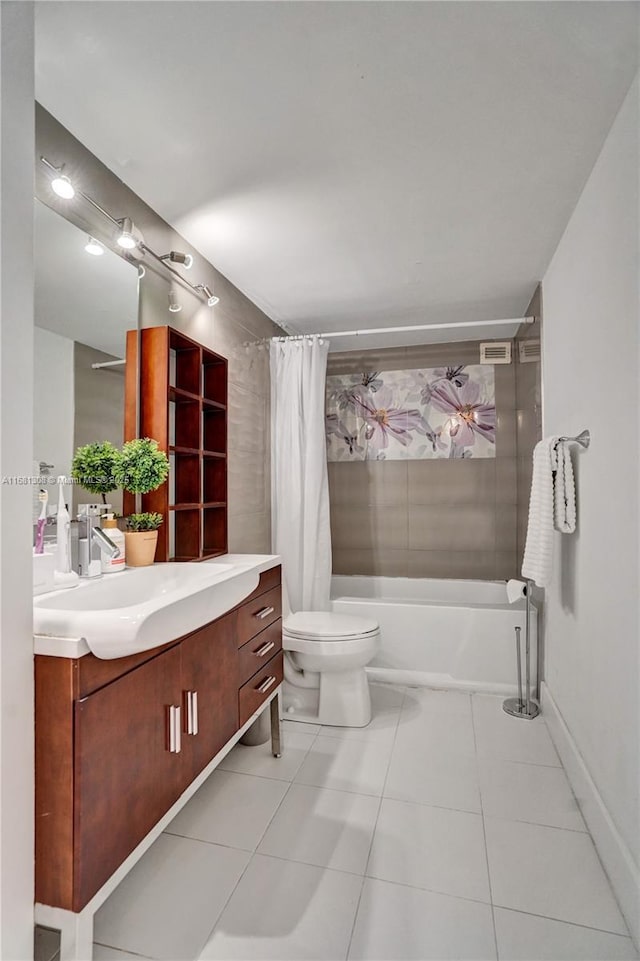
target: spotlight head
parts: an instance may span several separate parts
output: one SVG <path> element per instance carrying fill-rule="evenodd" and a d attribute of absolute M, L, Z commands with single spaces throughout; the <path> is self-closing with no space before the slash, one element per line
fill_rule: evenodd
<path fill-rule="evenodd" d="M 169 307 L 169 311 L 173 313 L 181 312 L 182 306 L 177 300 L 175 293 L 171 290 L 168 295 Z"/>
<path fill-rule="evenodd" d="M 94 256 L 101 256 L 104 252 L 104 248 L 102 244 L 93 237 L 89 236 L 88 241 L 84 248 L 86 252 Z"/>
<path fill-rule="evenodd" d="M 130 250 L 138 247 L 139 239 L 134 235 L 135 227 L 130 218 L 126 217 L 118 222 L 122 228 L 119 235 L 117 238 L 117 244 L 124 249 Z"/>
<path fill-rule="evenodd" d="M 214 306 L 219 302 L 219 298 L 214 295 L 210 288 L 206 285 L 198 285 L 198 289 L 202 291 L 203 295 L 207 298 L 207 303 L 210 307 Z"/>
<path fill-rule="evenodd" d="M 57 195 L 64 199 L 72 199 L 75 194 L 75 188 L 67 176 L 58 172 L 51 182 L 52 188 Z"/>
<path fill-rule="evenodd" d="M 160 259 L 165 260 L 169 260 L 170 262 L 183 265 L 186 269 L 190 269 L 193 263 L 193 259 L 192 255 L 184 253 L 180 251 L 170 251 L 169 254 L 165 255 Z"/>

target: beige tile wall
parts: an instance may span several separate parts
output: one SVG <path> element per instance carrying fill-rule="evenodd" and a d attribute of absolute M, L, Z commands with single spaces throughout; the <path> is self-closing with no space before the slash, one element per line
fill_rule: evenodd
<path fill-rule="evenodd" d="M 495 367 L 497 420 L 496 459 L 388 461 L 329 464 L 329 475 L 334 573 L 421 577 L 492 579 L 514 577 L 516 566 L 517 532 L 517 429 L 514 364 Z M 408 348 L 329 354 L 329 375 L 368 370 L 395 370 L 479 362 L 479 341 Z"/>

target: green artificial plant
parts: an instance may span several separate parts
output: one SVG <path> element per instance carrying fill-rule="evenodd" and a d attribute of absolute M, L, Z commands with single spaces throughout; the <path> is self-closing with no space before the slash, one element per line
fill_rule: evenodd
<path fill-rule="evenodd" d="M 106 503 L 106 494 L 115 490 L 120 485 L 116 478 L 116 473 L 121 455 L 119 450 L 109 441 L 84 445 L 76 449 L 72 462 L 71 475 L 74 480 L 91 493 L 102 495 L 102 502 Z"/>
<path fill-rule="evenodd" d="M 156 512 L 143 512 L 129 515 L 126 520 L 126 527 L 128 532 L 137 532 L 157 530 L 163 522 L 163 514 Z"/>
<path fill-rule="evenodd" d="M 155 490 L 166 480 L 169 470 L 169 462 L 166 454 L 160 450 L 156 441 L 149 438 L 137 438 L 124 444 L 117 460 L 114 473 L 117 485 L 126 491 L 136 494 L 145 494 Z"/>

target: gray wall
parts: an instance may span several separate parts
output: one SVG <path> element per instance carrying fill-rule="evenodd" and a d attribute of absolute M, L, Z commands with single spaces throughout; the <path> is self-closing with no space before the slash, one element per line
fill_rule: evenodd
<path fill-rule="evenodd" d="M 398 576 L 491 579 L 515 577 L 517 565 L 517 522 L 515 364 L 495 366 L 497 422 L 495 459 L 379 461 L 328 464 L 331 511 L 334 573 Z M 370 351 L 357 351 L 329 354 L 328 371 L 329 375 L 370 370 L 392 370 L 479 363 L 479 341 Z"/>
<path fill-rule="evenodd" d="M 518 492 L 517 507 L 517 537 L 518 571 L 519 576 L 524 553 L 533 462 L 533 449 L 542 436 L 541 369 L 541 360 L 527 363 L 519 363 L 519 342 L 529 340 L 535 340 L 540 344 L 541 337 L 542 307 L 541 288 L 539 285 L 526 311 L 526 316 L 533 316 L 537 319 L 533 325 L 523 325 L 518 332 L 515 345 L 516 413 L 517 473 Z"/>
<path fill-rule="evenodd" d="M 45 155 L 56 167 L 64 163 L 67 175 L 117 218 L 128 215 L 141 230 L 147 243 L 160 255 L 176 248 L 193 255 L 194 262 L 188 276 L 192 282 L 208 284 L 221 301 L 215 308 L 209 308 L 196 296 L 148 258 L 144 259 L 145 275 L 140 282 L 139 318 L 142 326 L 170 324 L 229 359 L 229 550 L 241 552 L 264 552 L 270 550 L 269 436 L 269 397 L 270 391 L 268 351 L 261 346 L 246 347 L 246 343 L 284 332 L 278 327 L 78 141 L 41 106 L 36 104 L 36 156 Z M 108 221 L 80 199 L 64 203 L 53 193 L 44 166 L 36 161 L 36 192 L 39 199 L 113 249 L 113 233 Z M 169 313 L 167 296 L 172 288 L 184 309 L 179 313 Z"/>
<path fill-rule="evenodd" d="M 74 348 L 74 449 L 85 444 L 108 440 L 118 447 L 122 446 L 124 434 L 124 367 L 93 369 L 91 365 L 118 359 L 111 355 L 76 342 Z M 94 502 L 101 499 L 100 495 L 91 494 L 78 485 L 74 485 L 72 499 L 75 517 L 77 504 Z M 122 492 L 118 490 L 107 495 L 107 500 L 117 514 L 122 514 Z"/>

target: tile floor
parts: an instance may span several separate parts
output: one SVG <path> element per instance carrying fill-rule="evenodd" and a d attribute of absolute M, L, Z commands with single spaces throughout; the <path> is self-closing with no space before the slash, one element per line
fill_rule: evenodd
<path fill-rule="evenodd" d="M 528 723 L 505 715 L 496 697 L 373 685 L 374 719 L 366 730 L 346 730 L 284 721 L 284 757 L 273 759 L 269 745 L 235 748 L 98 912 L 95 927 L 95 961 L 138 959 L 296 959 L 417 959 L 500 959 L 504 961 L 617 961 L 637 956 L 542 718 Z"/>

